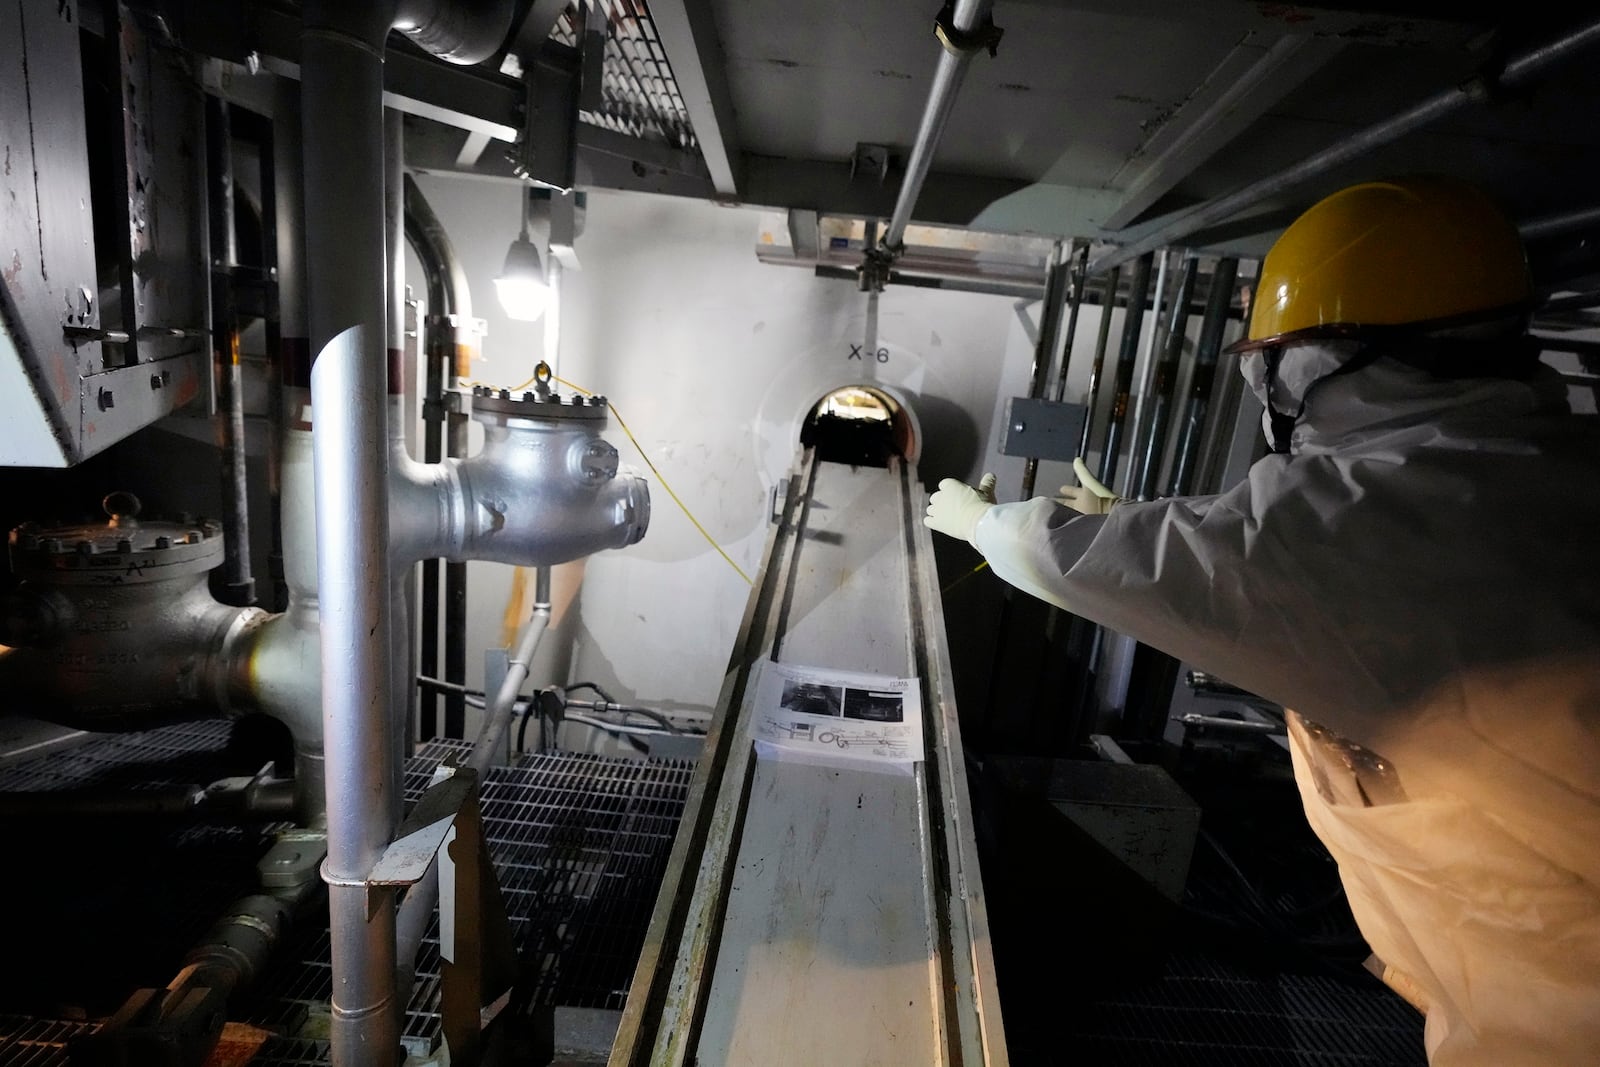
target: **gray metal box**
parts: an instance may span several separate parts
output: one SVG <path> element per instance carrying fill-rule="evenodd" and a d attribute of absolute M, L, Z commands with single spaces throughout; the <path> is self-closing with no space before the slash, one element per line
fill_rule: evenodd
<path fill-rule="evenodd" d="M 1012 397 L 1007 402 L 1005 416 L 1005 430 L 1000 451 L 1005 455 L 1070 462 L 1078 455 L 1085 410 L 1084 405 L 1023 397 Z"/>

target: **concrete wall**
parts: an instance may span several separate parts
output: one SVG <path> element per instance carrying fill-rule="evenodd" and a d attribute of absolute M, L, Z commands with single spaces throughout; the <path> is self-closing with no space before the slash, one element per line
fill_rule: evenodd
<path fill-rule="evenodd" d="M 1025 378 L 1032 349 L 1013 299 L 895 287 L 880 297 L 879 333 L 889 361 L 849 359 L 865 330 L 866 297 L 849 282 L 818 279 L 808 271 L 757 263 L 759 212 L 656 196 L 591 192 L 585 230 L 576 243 L 583 270 L 565 274 L 559 361 L 545 351 L 544 325 L 508 321 L 494 302 L 492 285 L 517 222 L 520 191 L 507 185 L 425 175 L 418 183 L 444 224 L 470 278 L 474 313 L 489 323 L 475 379 L 494 386 L 524 383 L 540 358 L 550 358 L 562 378 L 609 397 L 671 488 L 740 569 L 753 576 L 765 541 L 771 489 L 794 460 L 800 421 L 815 402 L 836 386 L 865 380 L 889 386 L 914 407 L 924 435 L 920 473 L 929 485 L 945 475 L 968 479 L 984 468 L 1003 379 Z M 712 708 L 750 587 L 712 547 L 649 471 L 654 518 L 643 543 L 557 570 L 557 611 L 581 584 L 534 667 L 534 684 L 592 680 L 618 698 L 665 708 Z M 470 566 L 469 682 L 481 677 L 481 650 L 507 642 L 503 618 L 514 576 L 507 566 L 475 563 Z M 614 421 L 608 435 L 631 464 L 644 469 L 638 454 Z"/>
<path fill-rule="evenodd" d="M 520 189 L 504 184 L 428 175 L 418 183 L 446 228 L 470 278 L 474 314 L 488 321 L 476 381 L 514 387 L 528 380 L 540 358 L 549 359 L 562 379 L 608 396 L 660 473 L 650 473 L 615 419 L 607 435 L 651 481 L 653 519 L 644 542 L 556 569 L 555 626 L 533 667 L 532 685 L 596 682 L 614 697 L 663 709 L 712 708 L 750 589 L 736 568 L 753 577 L 767 536 L 771 493 L 794 461 L 801 422 L 817 400 L 838 386 L 865 381 L 885 386 L 912 406 L 923 432 L 918 474 L 930 490 L 945 476 L 974 482 L 983 471 L 996 472 L 1002 501 L 1019 497 L 1025 461 L 998 454 L 1006 399 L 1027 393 L 1039 303 L 989 295 L 894 287 L 880 296 L 879 339 L 888 361 L 849 358 L 865 332 L 867 299 L 851 282 L 819 279 L 805 269 L 760 264 L 754 254 L 764 220 L 760 211 L 651 195 L 592 191 L 577 251 L 583 269 L 564 274 L 559 353 L 547 351 L 546 323 L 516 323 L 502 315 L 491 286 L 519 220 Z M 483 649 L 509 644 L 531 593 L 531 579 L 501 565 L 474 562 L 469 568 L 469 684 L 480 684 Z M 1064 398 L 1085 399 L 1100 311 L 1091 304 L 1080 315 Z M 940 566 L 946 582 L 972 569 L 977 553 L 939 538 Z M 1103 429 L 1124 315 L 1116 310 L 1111 323 L 1097 440 Z M 1034 483 L 1035 496 L 1075 480 L 1068 463 L 1042 463 Z M 730 559 L 723 559 L 666 490 L 669 485 Z M 986 663 L 967 673 L 981 693 Z M 950 633 L 953 647 L 964 643 L 959 624 Z"/>

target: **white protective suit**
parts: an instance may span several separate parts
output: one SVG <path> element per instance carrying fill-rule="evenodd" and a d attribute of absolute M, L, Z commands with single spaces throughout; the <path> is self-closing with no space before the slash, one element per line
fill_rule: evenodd
<path fill-rule="evenodd" d="M 1218 496 L 1121 503 L 1105 516 L 1079 515 L 1042 498 L 990 508 L 977 523 L 974 542 L 1003 580 L 1291 709 L 1291 754 L 1309 820 L 1338 862 L 1354 914 L 1375 954 L 1409 978 L 1427 1000 L 1426 1043 L 1433 1067 L 1600 1064 L 1600 418 L 1569 415 L 1559 381 L 1438 380 L 1395 360 L 1386 359 L 1318 385 L 1292 436 L 1291 452 L 1258 460 L 1243 483 Z M 1349 357 L 1352 348 L 1331 343 L 1288 349 L 1273 399 L 1280 411 L 1296 411 L 1309 383 Z M 1262 396 L 1261 356 L 1244 356 L 1246 376 Z"/>

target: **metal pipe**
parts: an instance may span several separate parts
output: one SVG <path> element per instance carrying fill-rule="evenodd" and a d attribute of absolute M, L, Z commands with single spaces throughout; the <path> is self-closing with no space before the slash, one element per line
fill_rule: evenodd
<path fill-rule="evenodd" d="M 372 195 L 372 182 L 384 169 L 383 50 L 394 8 L 379 4 L 344 5 L 332 0 L 308 0 L 303 9 L 301 74 L 310 337 L 316 356 L 311 375 L 316 424 L 313 440 L 328 847 L 323 873 L 328 885 L 333 983 L 330 1034 L 332 1061 L 340 1067 L 369 1064 L 392 1067 L 399 1053 L 401 1008 L 395 997 L 395 920 L 393 890 L 366 882 L 398 826 L 402 796 L 396 792 L 389 718 L 391 626 L 387 503 L 385 230 L 382 200 Z"/>
<path fill-rule="evenodd" d="M 1195 355 L 1185 407 L 1178 416 L 1180 435 L 1176 445 L 1167 495 L 1188 495 L 1194 491 L 1199 456 L 1224 333 L 1231 304 L 1237 269 L 1237 258 L 1225 257 L 1218 262 L 1214 270 Z"/>
<path fill-rule="evenodd" d="M 1167 305 L 1167 278 L 1172 249 L 1161 250 L 1154 291 L 1155 299 L 1150 311 L 1152 329 L 1142 337 L 1143 347 L 1138 366 L 1138 384 L 1132 391 L 1133 408 L 1131 416 L 1132 431 L 1129 445 L 1130 463 L 1122 496 L 1133 497 L 1139 478 L 1143 443 L 1147 440 L 1149 427 L 1146 411 L 1153 380 L 1158 349 L 1164 349 L 1165 330 L 1162 315 Z"/>
<path fill-rule="evenodd" d="M 1098 476 L 1102 484 L 1111 485 L 1117 468 L 1121 441 L 1129 414 L 1129 401 L 1154 253 L 1146 253 L 1137 260 L 1128 298 L 1116 369 L 1113 400 Z"/>
<path fill-rule="evenodd" d="M 504 0 L 400 0 L 393 27 L 434 56 L 455 64 L 470 65 L 480 63 L 494 55 L 503 47 L 510 31 L 513 14 L 518 5 Z"/>
<path fill-rule="evenodd" d="M 251 564 L 246 442 L 240 344 L 240 328 L 232 288 L 232 272 L 237 263 L 231 129 L 228 103 L 214 96 L 206 97 L 206 154 L 209 191 L 207 227 L 210 261 L 212 337 L 226 418 L 218 421 L 218 444 L 223 456 L 222 489 L 227 516 L 224 526 L 225 551 L 222 598 L 228 604 L 247 607 L 256 601 Z"/>
<path fill-rule="evenodd" d="M 1120 268 L 1113 268 L 1106 279 L 1097 334 L 1097 338 L 1086 395 L 1084 421 L 1081 429 L 1078 456 L 1087 458 L 1089 452 L 1089 445 L 1095 413 L 1097 409 L 1105 356 L 1108 345 L 1110 322 L 1115 306 L 1120 280 Z"/>
<path fill-rule="evenodd" d="M 536 571 L 535 603 L 528 621 L 520 634 L 515 652 L 508 666 L 507 674 L 491 700 L 486 705 L 483 723 L 467 763 L 482 775 L 503 750 L 507 730 L 512 717 L 518 693 L 529 672 L 530 665 L 551 620 L 550 568 L 542 567 Z"/>
<path fill-rule="evenodd" d="M 941 47 L 938 63 L 895 206 L 882 243 L 891 252 L 898 252 L 915 203 L 930 168 L 934 152 L 945 128 L 972 52 L 954 51 Z M 963 33 L 973 33 L 989 19 L 992 0 L 956 0 L 951 18 L 953 26 Z"/>
<path fill-rule="evenodd" d="M 1061 403 L 1064 399 L 1070 364 L 1086 283 L 1086 268 L 1088 244 L 1084 243 L 1078 248 L 1076 258 L 1071 271 L 1069 283 L 1070 291 L 1068 320 L 1064 338 L 1060 346 L 1061 356 L 1059 371 L 1051 398 L 1054 402 Z"/>
<path fill-rule="evenodd" d="M 1545 216 L 1518 225 L 1519 234 L 1525 243 L 1592 227 L 1600 222 L 1600 205 L 1563 213 Z"/>
<path fill-rule="evenodd" d="M 426 284 L 427 314 L 424 330 L 423 462 L 431 464 L 439 463 L 443 458 L 445 379 L 454 360 L 454 337 L 448 322 L 458 300 L 468 300 L 465 274 L 441 225 L 411 175 L 404 176 L 404 220 L 406 237 L 421 264 Z M 419 668 L 425 676 L 437 676 L 439 665 L 440 560 L 432 557 L 421 562 L 421 582 Z M 438 694 L 431 690 L 421 694 L 418 735 L 420 740 L 429 740 L 438 734 Z"/>
<path fill-rule="evenodd" d="M 1061 260 L 1062 243 L 1058 239 L 1052 247 L 1046 273 L 1045 287 L 1030 373 L 1028 398 L 1043 397 L 1052 366 L 1065 298 L 1068 270 Z M 1019 498 L 1027 501 L 1033 494 L 1039 460 L 1030 456 L 1025 462 Z"/>
<path fill-rule="evenodd" d="M 1149 432 L 1147 436 L 1137 486 L 1137 499 L 1148 500 L 1153 495 L 1166 445 L 1171 404 L 1177 381 L 1198 268 L 1198 260 L 1191 256 L 1185 263 L 1177 294 L 1172 307 L 1163 355 L 1156 367 L 1150 403 Z"/>
<path fill-rule="evenodd" d="M 1479 77 L 1452 87 L 1305 158 L 1286 169 L 1200 205 L 1139 239 L 1099 257 L 1089 269 L 1098 272 L 1178 241 L 1214 223 L 1232 217 L 1244 209 L 1317 176 L 1455 112 L 1470 103 L 1490 99 L 1494 90 L 1515 88 L 1533 79 L 1537 75 L 1600 41 L 1600 19 L 1592 20 L 1574 32 L 1511 59 L 1496 76 Z"/>

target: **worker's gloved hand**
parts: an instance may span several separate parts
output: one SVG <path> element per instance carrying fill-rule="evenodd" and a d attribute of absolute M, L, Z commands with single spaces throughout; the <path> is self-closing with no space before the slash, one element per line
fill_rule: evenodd
<path fill-rule="evenodd" d="M 1089 471 L 1083 459 L 1078 456 L 1072 465 L 1082 487 L 1062 486 L 1056 499 L 1057 503 L 1086 515 L 1104 515 L 1123 500 L 1094 477 Z"/>
<path fill-rule="evenodd" d="M 942 479 L 937 490 L 930 498 L 924 521 L 929 528 L 949 536 L 962 538 L 975 546 L 975 533 L 978 522 L 995 502 L 994 488 L 996 483 L 996 475 L 985 473 L 976 489 L 953 479 Z"/>

